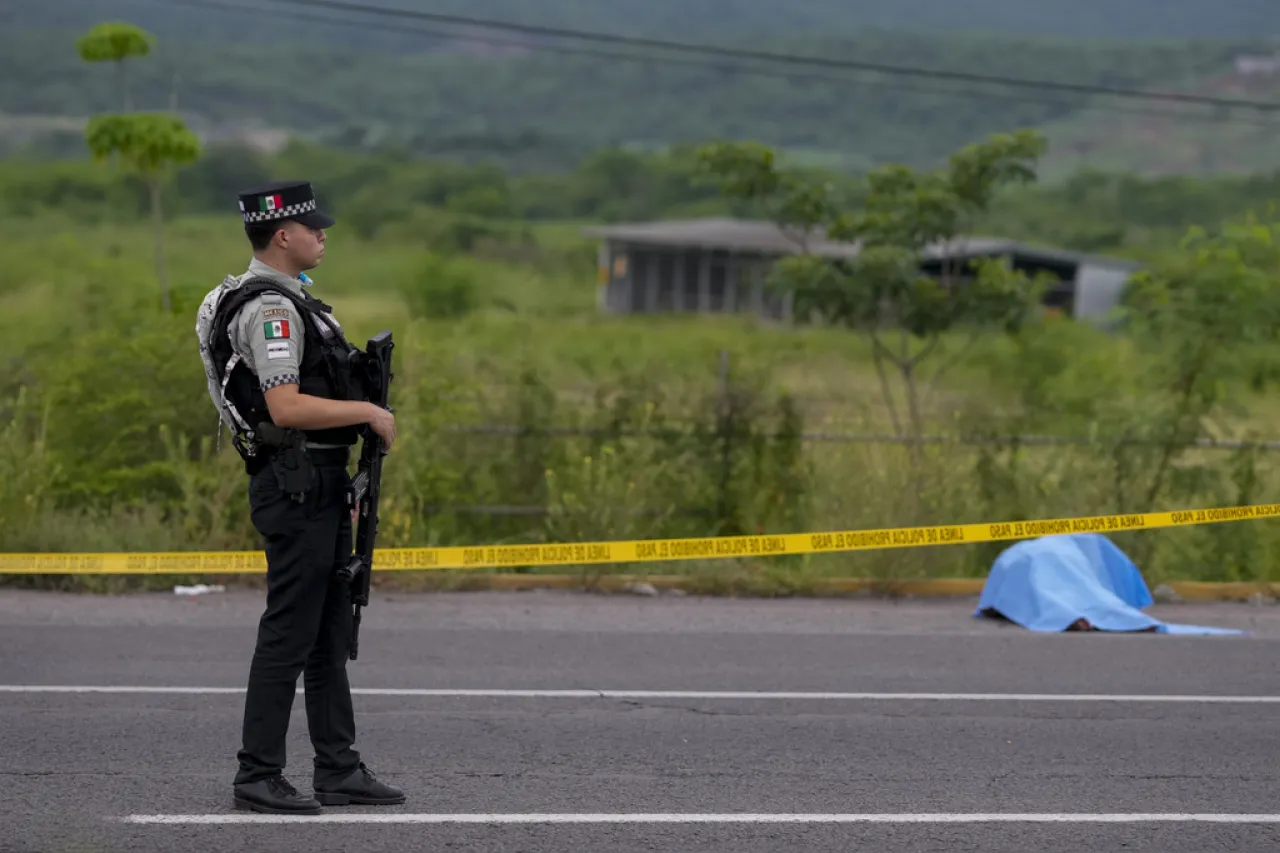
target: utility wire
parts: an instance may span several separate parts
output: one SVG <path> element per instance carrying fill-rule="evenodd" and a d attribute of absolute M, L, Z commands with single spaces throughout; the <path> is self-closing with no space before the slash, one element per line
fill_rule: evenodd
<path fill-rule="evenodd" d="M 1104 95 L 1141 100 L 1192 103 L 1221 107 L 1247 108 L 1271 112 L 1280 111 L 1280 103 L 1170 92 L 1162 92 L 1095 85 L 1036 80 L 1003 76 L 797 55 L 613 34 L 388 7 L 338 0 L 268 0 L 272 2 L 315 8 L 324 8 L 366 15 L 407 20 L 420 20 L 486 29 L 574 39 L 583 41 L 662 49 L 707 56 L 777 62 L 785 64 L 866 71 L 886 74 L 1071 92 L 1077 94 Z"/>
<path fill-rule="evenodd" d="M 719 62 L 695 58 L 665 57 L 652 54 L 622 53 L 614 51 L 472 32 L 417 27 L 348 18 L 309 17 L 306 23 L 421 37 L 437 41 L 464 40 L 489 44 L 523 47 L 540 52 L 586 56 L 643 63 L 657 63 L 790 80 L 836 82 L 865 87 L 869 82 L 841 75 Z M 1071 110 L 1093 110 L 1137 116 L 1240 124 L 1260 128 L 1269 126 L 1258 117 L 1235 114 L 1224 116 L 1211 113 L 1197 113 L 1092 102 L 1081 103 L 1054 99 L 1046 100 L 1043 96 L 1008 92 L 932 87 L 894 81 L 876 81 L 875 85 L 880 88 L 939 96 L 1049 105 Z M 166 5 L 199 9 L 260 14 L 264 9 L 235 5 L 214 0 L 165 0 Z"/>

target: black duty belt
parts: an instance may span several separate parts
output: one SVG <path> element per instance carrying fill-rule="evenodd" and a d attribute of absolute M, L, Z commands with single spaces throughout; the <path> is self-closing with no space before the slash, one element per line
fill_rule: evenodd
<path fill-rule="evenodd" d="M 307 448 L 306 453 L 312 463 L 318 465 L 348 465 L 350 458 L 350 449 L 345 447 L 337 448 Z"/>

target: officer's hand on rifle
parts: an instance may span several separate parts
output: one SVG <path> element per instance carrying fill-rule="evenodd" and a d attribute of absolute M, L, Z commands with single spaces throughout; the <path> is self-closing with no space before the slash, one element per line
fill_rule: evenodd
<path fill-rule="evenodd" d="M 381 439 L 384 450 L 389 451 L 396 435 L 394 416 L 390 411 L 370 403 L 372 411 L 367 422 L 376 435 Z"/>

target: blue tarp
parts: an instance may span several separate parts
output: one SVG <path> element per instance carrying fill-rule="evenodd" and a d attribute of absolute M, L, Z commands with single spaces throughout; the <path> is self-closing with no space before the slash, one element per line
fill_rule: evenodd
<path fill-rule="evenodd" d="M 1141 612 L 1154 601 L 1136 565 L 1107 537 L 1097 534 L 1066 534 L 1019 542 L 1007 549 L 994 561 L 974 616 L 986 616 L 990 610 L 1032 631 L 1062 632 L 1083 618 L 1096 630 L 1124 632 L 1151 631 L 1170 634 L 1243 634 L 1238 630 L 1166 623 Z"/>

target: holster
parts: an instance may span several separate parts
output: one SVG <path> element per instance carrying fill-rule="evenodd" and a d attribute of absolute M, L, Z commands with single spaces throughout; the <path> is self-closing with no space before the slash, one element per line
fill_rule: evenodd
<path fill-rule="evenodd" d="M 307 452 L 305 435 L 301 430 L 283 429 L 265 421 L 258 426 L 258 435 L 266 451 L 261 454 L 262 462 L 271 464 L 280 489 L 296 501 L 302 502 L 310 488 L 313 480 L 314 468 Z"/>

